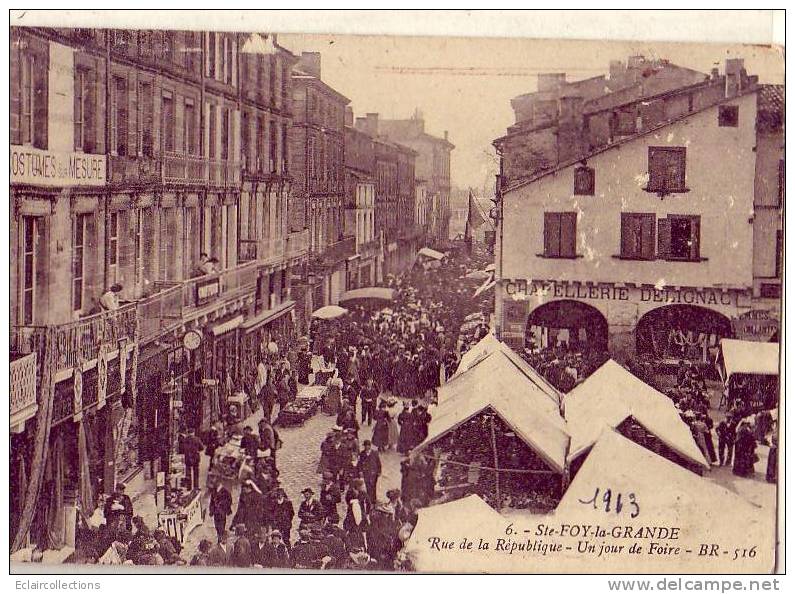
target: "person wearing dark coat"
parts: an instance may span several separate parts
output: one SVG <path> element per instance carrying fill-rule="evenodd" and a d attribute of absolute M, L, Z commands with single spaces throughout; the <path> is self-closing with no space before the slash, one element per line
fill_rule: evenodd
<path fill-rule="evenodd" d="M 375 414 L 375 425 L 372 438 L 373 445 L 381 452 L 385 451 L 389 445 L 389 430 L 390 416 L 387 410 L 386 402 L 382 401 L 379 406 Z"/>
<path fill-rule="evenodd" d="M 411 449 L 412 449 L 414 429 L 414 418 L 411 410 L 408 405 L 404 405 L 403 409 L 398 416 L 398 422 L 400 429 L 397 448 L 399 453 L 405 454 Z"/>
<path fill-rule="evenodd" d="M 415 447 L 423 442 L 427 438 L 429 425 L 431 420 L 431 416 L 425 407 L 419 404 L 413 411 L 413 424 L 414 432 L 413 439 L 415 443 L 411 447 Z"/>
<path fill-rule="evenodd" d="M 716 431 L 718 438 L 718 452 L 719 462 L 721 466 L 728 465 L 732 465 L 733 454 L 736 431 L 735 425 L 731 418 L 727 417 L 720 422 L 716 427 Z"/>
<path fill-rule="evenodd" d="M 308 528 L 313 525 L 318 524 L 322 521 L 324 515 L 324 511 L 317 499 L 315 499 L 313 489 L 308 487 L 302 490 L 302 495 L 304 498 L 299 507 L 298 513 L 299 521 L 299 530 L 303 530 Z"/>
<path fill-rule="evenodd" d="M 347 534 L 347 544 L 349 549 L 354 548 L 362 548 L 365 546 L 364 535 L 367 528 L 369 512 L 371 507 L 370 502 L 363 479 L 355 479 L 346 493 L 345 498 L 347 506 L 346 515 L 343 523 L 343 527 Z"/>
<path fill-rule="evenodd" d="M 363 426 L 366 422 L 368 426 L 372 424 L 374 417 L 376 403 L 378 396 L 378 389 L 371 378 L 367 380 L 367 381 L 361 395 L 362 399 L 361 421 Z"/>
<path fill-rule="evenodd" d="M 232 513 L 232 495 L 227 488 L 218 483 L 210 494 L 210 516 L 215 524 L 215 531 L 218 536 L 218 542 L 220 542 L 221 536 L 226 530 L 226 517 Z"/>
<path fill-rule="evenodd" d="M 325 472 L 323 476 L 323 481 L 320 492 L 319 499 L 325 521 L 332 524 L 337 524 L 340 519 L 337 507 L 341 500 L 341 492 L 333 474 L 329 472 Z"/>
<path fill-rule="evenodd" d="M 254 562 L 254 551 L 253 546 L 247 534 L 246 526 L 242 524 L 235 526 L 236 539 L 232 548 L 230 559 L 232 566 L 244 568 L 251 567 Z"/>
<path fill-rule="evenodd" d="M 199 489 L 199 475 L 200 455 L 204 448 L 204 444 L 195 433 L 193 429 L 188 429 L 187 434 L 183 438 L 180 445 L 180 452 L 184 455 L 186 470 L 186 476 L 188 483 L 188 490 Z"/>
<path fill-rule="evenodd" d="M 111 525 L 116 523 L 117 518 L 123 518 L 125 527 L 130 531 L 132 528 L 133 506 L 130 498 L 125 492 L 126 486 L 123 482 L 118 482 L 114 491 L 108 498 L 103 509 L 105 519 L 107 524 Z"/>
<path fill-rule="evenodd" d="M 283 489 L 277 489 L 272 507 L 270 511 L 270 522 L 274 529 L 279 531 L 285 544 L 289 550 L 290 537 L 292 529 L 292 524 L 294 516 L 294 508 L 292 503 L 287 497 Z"/>
<path fill-rule="evenodd" d="M 754 470 L 754 464 L 758 460 L 755 452 L 756 446 L 756 441 L 747 423 L 743 422 L 738 429 L 735 444 L 735 455 L 733 473 L 739 476 L 749 476 L 753 474 Z"/>
<path fill-rule="evenodd" d="M 321 560 L 324 555 L 324 548 L 316 541 L 312 540 L 310 531 L 302 528 L 299 532 L 299 538 L 292 548 L 291 555 L 293 566 L 297 569 L 319 569 L 321 564 Z"/>
<path fill-rule="evenodd" d="M 256 458 L 257 450 L 259 446 L 257 436 L 253 433 L 253 429 L 249 426 L 244 427 L 244 433 L 241 442 L 241 448 L 245 451 L 246 455 L 252 458 Z"/>
<path fill-rule="evenodd" d="M 237 509 L 233 521 L 233 525 L 244 524 L 250 533 L 256 533 L 262 525 L 264 517 L 264 498 L 253 481 L 249 479 L 242 485 Z"/>
<path fill-rule="evenodd" d="M 394 519 L 392 507 L 387 504 L 381 504 L 375 507 L 370 515 L 370 520 L 367 530 L 367 548 L 370 555 L 377 560 L 380 569 L 388 570 L 393 568 L 394 559 L 399 549 L 396 542 L 397 540 L 398 526 Z"/>
<path fill-rule="evenodd" d="M 288 547 L 286 546 L 280 531 L 274 530 L 270 535 L 270 541 L 260 549 L 260 559 L 259 564 L 266 568 L 290 568 L 292 564 Z"/>
<path fill-rule="evenodd" d="M 337 569 L 341 568 L 347 556 L 347 549 L 345 543 L 345 533 L 336 524 L 328 523 L 323 528 L 323 532 L 322 543 L 326 551 L 326 555 L 332 558 L 326 566 L 327 569 Z"/>
<path fill-rule="evenodd" d="M 770 483 L 777 483 L 777 462 L 778 438 L 775 427 L 771 439 L 771 445 L 768 454 L 766 473 L 766 481 Z"/>
<path fill-rule="evenodd" d="M 208 565 L 222 567 L 230 565 L 231 554 L 232 550 L 228 542 L 228 534 L 225 530 L 218 535 L 218 543 L 212 546 L 208 554 L 207 559 Z"/>
<path fill-rule="evenodd" d="M 364 481 L 366 489 L 372 504 L 375 504 L 377 496 L 377 483 L 381 473 L 382 469 L 381 461 L 378 452 L 372 449 L 370 441 L 366 440 L 363 443 L 363 449 L 360 453 L 358 459 L 357 467 Z"/>

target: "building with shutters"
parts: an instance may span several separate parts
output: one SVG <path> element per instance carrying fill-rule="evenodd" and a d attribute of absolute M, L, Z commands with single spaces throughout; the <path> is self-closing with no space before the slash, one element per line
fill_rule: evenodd
<path fill-rule="evenodd" d="M 762 307 L 766 317 L 779 320 L 780 302 L 773 298 L 762 304 L 761 284 L 775 284 L 775 235 L 780 228 L 778 191 L 783 198 L 783 177 L 779 177 L 781 138 L 765 111 L 769 111 L 769 93 L 742 69 L 742 61 L 728 61 L 726 75 L 712 75 L 706 83 L 677 89 L 621 107 L 635 114 L 632 127 L 603 136 L 593 121 L 586 141 L 591 150 L 523 179 L 502 178 L 499 184 L 502 211 L 497 236 L 496 262 L 497 272 L 496 312 L 498 336 L 516 348 L 544 348 L 564 344 L 577 350 L 605 351 L 624 362 L 641 356 L 671 362 L 685 357 L 701 363 L 713 360 L 720 338 L 735 335 L 739 323 Z"/>
<path fill-rule="evenodd" d="M 269 342 L 286 349 L 293 337 L 292 269 L 304 267 L 308 243 L 303 204 L 293 202 L 287 139 L 293 118 L 291 70 L 297 59 L 270 35 L 189 31 L 15 28 L 11 32 L 11 276 L 11 373 L 16 385 L 12 399 L 12 458 L 28 486 L 12 493 L 13 530 L 19 545 L 29 541 L 65 551 L 74 546 L 76 513 L 92 514 L 102 493 L 109 493 L 118 480 L 144 481 L 141 466 L 167 468 L 173 402 L 180 401 L 182 424 L 201 431 L 226 410 L 225 399 L 232 387 L 244 384 Z M 100 298 L 114 285 L 121 285 L 118 307 L 102 307 Z M 55 516 L 36 506 L 48 499 L 59 510 Z M 199 269 L 203 256 L 217 260 L 215 270 Z"/>

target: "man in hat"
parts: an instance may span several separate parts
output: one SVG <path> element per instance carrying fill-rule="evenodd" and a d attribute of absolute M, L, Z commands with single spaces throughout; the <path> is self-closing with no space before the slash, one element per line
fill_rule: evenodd
<path fill-rule="evenodd" d="M 317 542 L 312 540 L 311 535 L 311 531 L 307 529 L 299 529 L 299 538 L 293 547 L 291 558 L 292 556 L 293 566 L 297 569 L 319 569 L 324 552 Z"/>
<path fill-rule="evenodd" d="M 323 476 L 319 498 L 320 504 L 323 510 L 323 514 L 325 521 L 334 524 L 338 523 L 340 519 L 337 507 L 341 500 L 341 492 L 333 474 L 331 472 L 325 471 Z"/>
<path fill-rule="evenodd" d="M 260 548 L 260 563 L 263 568 L 286 568 L 291 566 L 291 561 L 289 551 L 283 539 L 282 534 L 279 530 L 274 530 L 270 533 L 268 543 Z"/>
<path fill-rule="evenodd" d="M 130 497 L 125 493 L 126 485 L 122 482 L 118 482 L 114 491 L 108 498 L 104 507 L 104 514 L 107 525 L 113 525 L 118 517 L 124 518 L 124 524 L 128 531 L 132 529 L 133 506 Z"/>
<path fill-rule="evenodd" d="M 364 480 L 366 489 L 372 504 L 375 504 L 377 495 L 377 483 L 382 470 L 382 466 L 378 452 L 372 448 L 372 443 L 368 440 L 363 441 L 363 449 L 359 454 L 357 467 L 361 475 Z"/>
<path fill-rule="evenodd" d="M 230 558 L 231 564 L 236 567 L 246 568 L 251 566 L 254 561 L 254 553 L 252 544 L 247 535 L 246 524 L 239 524 L 234 527 L 236 539 L 233 546 Z"/>
<path fill-rule="evenodd" d="M 204 445 L 193 429 L 189 428 L 186 435 L 182 439 L 180 446 L 181 453 L 184 455 L 186 468 L 186 476 L 188 483 L 188 490 L 199 489 L 199 473 L 200 455 L 204 447 Z"/>
<path fill-rule="evenodd" d="M 249 426 L 246 426 L 241 440 L 241 447 L 245 452 L 248 457 L 255 458 L 258 447 L 258 440 L 253 432 L 253 428 Z"/>
<path fill-rule="evenodd" d="M 364 389 L 362 391 L 362 410 L 361 414 L 362 424 L 367 423 L 368 426 L 372 424 L 375 411 L 376 402 L 378 397 L 378 390 L 372 377 L 370 377 L 366 382 Z"/>
<path fill-rule="evenodd" d="M 278 488 L 275 493 L 274 501 L 269 512 L 270 524 L 281 534 L 284 543 L 289 551 L 291 530 L 294 516 L 294 508 L 292 503 L 287 497 L 285 492 L 282 488 Z"/>
<path fill-rule="evenodd" d="M 230 491 L 219 482 L 214 487 L 211 492 L 209 507 L 209 514 L 213 519 L 219 543 L 221 536 L 226 530 L 227 517 L 232 513 L 232 497 Z"/>
<path fill-rule="evenodd" d="M 299 530 L 305 529 L 314 524 L 318 523 L 322 520 L 324 513 L 320 504 L 314 496 L 314 491 L 311 487 L 307 487 L 301 492 L 304 499 L 301 503 L 298 510 L 299 524 Z"/>
<path fill-rule="evenodd" d="M 228 531 L 224 530 L 218 534 L 218 542 L 210 550 L 208 554 L 208 565 L 213 566 L 230 566 L 231 547 L 228 542 L 229 536 Z"/>

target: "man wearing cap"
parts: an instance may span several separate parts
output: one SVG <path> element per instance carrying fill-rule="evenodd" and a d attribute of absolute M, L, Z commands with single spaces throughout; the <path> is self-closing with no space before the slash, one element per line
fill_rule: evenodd
<path fill-rule="evenodd" d="M 290 538 L 294 513 L 294 508 L 292 502 L 287 498 L 284 490 L 280 488 L 275 491 L 275 497 L 271 508 L 269 512 L 270 523 L 272 527 L 279 531 L 288 550 L 290 546 Z"/>
<path fill-rule="evenodd" d="M 375 504 L 377 495 L 377 483 L 381 473 L 382 469 L 380 457 L 377 451 L 372 448 L 372 443 L 368 440 L 363 441 L 363 449 L 359 454 L 357 467 L 361 475 L 364 480 L 366 489 L 371 503 Z"/>
<path fill-rule="evenodd" d="M 186 435 L 182 439 L 180 446 L 181 453 L 184 455 L 186 468 L 186 477 L 188 481 L 188 490 L 199 489 L 199 473 L 200 455 L 205 446 L 191 427 L 189 428 Z"/>
<path fill-rule="evenodd" d="M 319 498 L 323 513 L 324 518 L 327 523 L 337 524 L 340 519 L 337 506 L 341 501 L 341 494 L 340 489 L 334 476 L 331 472 L 324 472 Z"/>
<path fill-rule="evenodd" d="M 297 569 L 319 569 L 324 552 L 321 546 L 317 542 L 312 540 L 310 530 L 306 529 L 299 529 L 299 538 L 293 547 L 292 551 L 292 555 L 293 566 Z"/>
<path fill-rule="evenodd" d="M 133 506 L 130 497 L 125 494 L 126 486 L 123 482 L 118 482 L 114 491 L 107 500 L 104 507 L 104 515 L 107 525 L 116 524 L 115 520 L 120 517 L 124 518 L 124 524 L 128 531 L 132 529 Z"/>
<path fill-rule="evenodd" d="M 275 530 L 270 533 L 268 542 L 260 547 L 259 564 L 265 568 L 286 568 L 291 566 L 290 554 L 281 534 L 280 530 Z"/>
<path fill-rule="evenodd" d="M 232 513 L 232 495 L 219 481 L 211 492 L 209 507 L 209 514 L 213 519 L 219 543 L 221 536 L 226 530 L 226 526 L 227 516 Z"/>
<path fill-rule="evenodd" d="M 305 529 L 312 525 L 320 522 L 323 518 L 324 514 L 319 502 L 315 498 L 313 488 L 307 487 L 301 492 L 304 499 L 299 506 L 298 515 L 300 521 L 299 526 L 299 530 Z"/>

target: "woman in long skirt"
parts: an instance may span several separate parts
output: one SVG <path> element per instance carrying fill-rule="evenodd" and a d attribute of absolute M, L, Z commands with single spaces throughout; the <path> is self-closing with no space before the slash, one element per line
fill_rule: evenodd
<path fill-rule="evenodd" d="M 388 425 L 388 448 L 396 451 L 399 439 L 400 431 L 397 418 L 399 413 L 397 401 L 391 407 L 387 406 L 387 412 L 389 416 Z"/>
<path fill-rule="evenodd" d="M 385 451 L 389 446 L 389 414 L 387 410 L 386 402 L 382 401 L 374 415 L 375 419 L 375 424 L 372 439 L 372 443 L 381 452 Z"/>

